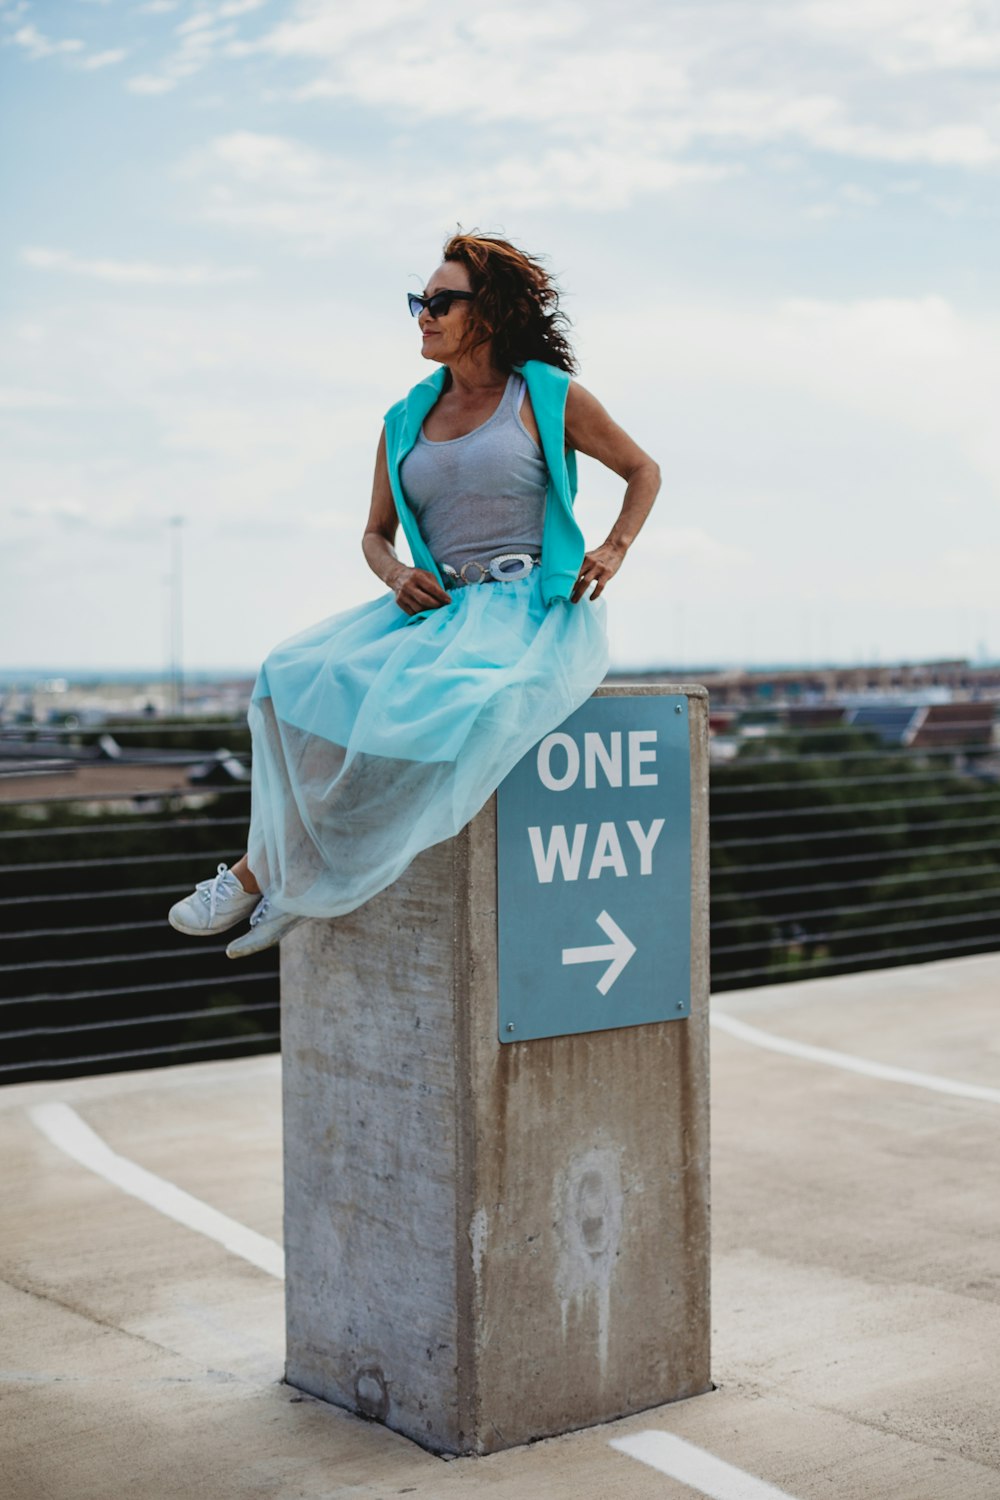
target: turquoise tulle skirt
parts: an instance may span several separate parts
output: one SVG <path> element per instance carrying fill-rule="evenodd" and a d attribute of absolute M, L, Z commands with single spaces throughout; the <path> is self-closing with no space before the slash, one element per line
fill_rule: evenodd
<path fill-rule="evenodd" d="M 521 757 L 588 698 L 607 672 L 608 658 L 604 602 L 556 600 L 546 607 L 541 594 L 541 569 L 535 569 L 526 579 L 456 588 L 450 604 L 419 618 L 406 615 L 391 594 L 323 621 L 275 648 L 260 669 L 248 714 L 253 744 L 249 864 L 257 880 L 280 908 L 308 917 L 332 917 L 353 910 L 396 879 L 420 851 L 455 834 L 474 816 Z"/>

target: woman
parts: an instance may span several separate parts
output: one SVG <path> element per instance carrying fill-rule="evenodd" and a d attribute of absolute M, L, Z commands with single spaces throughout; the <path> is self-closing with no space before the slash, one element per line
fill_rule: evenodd
<path fill-rule="evenodd" d="M 423 295 L 409 294 L 410 310 L 419 318 L 423 357 L 441 367 L 389 410 L 377 452 L 371 509 L 362 544 L 366 561 L 392 593 L 314 626 L 271 652 L 258 675 L 248 715 L 253 744 L 251 825 L 247 854 L 172 907 L 168 920 L 181 931 L 199 935 L 227 930 L 249 915 L 251 929 L 226 949 L 235 958 L 267 948 L 305 918 L 333 917 L 354 909 L 396 879 L 419 851 L 460 831 L 529 748 L 586 701 L 607 671 L 603 593 L 648 514 L 661 483 L 657 465 L 570 376 L 575 366 L 554 284 L 538 262 L 497 236 L 459 235 L 451 237 Z M 573 513 L 577 450 L 595 458 L 627 481 L 621 512 L 606 542 L 588 552 Z M 400 560 L 393 544 L 401 523 L 414 561 Z"/>

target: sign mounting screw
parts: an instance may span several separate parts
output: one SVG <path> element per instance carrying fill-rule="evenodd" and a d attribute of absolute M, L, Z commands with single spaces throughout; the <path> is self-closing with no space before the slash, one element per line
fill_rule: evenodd
<path fill-rule="evenodd" d="M 512 1022 L 508 1022 L 506 1028 L 508 1032 L 513 1032 L 515 1029 L 515 1024 Z"/>

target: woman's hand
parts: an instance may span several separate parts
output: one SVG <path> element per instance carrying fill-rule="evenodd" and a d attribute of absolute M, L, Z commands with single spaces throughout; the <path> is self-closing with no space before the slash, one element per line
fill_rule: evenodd
<path fill-rule="evenodd" d="M 393 591 L 397 604 L 410 616 L 451 603 L 451 598 L 439 585 L 432 573 L 400 562 L 393 545 L 398 527 L 398 519 L 389 477 L 385 431 L 383 427 L 378 447 L 373 485 L 371 508 L 362 543 L 362 548 L 368 564 L 381 581 Z"/>
<path fill-rule="evenodd" d="M 600 546 L 586 553 L 578 577 L 571 594 L 571 602 L 575 603 L 585 596 L 592 583 L 597 583 L 590 595 L 591 600 L 597 599 L 605 586 L 618 570 L 625 556 L 626 548 L 622 545 L 608 541 Z"/>
<path fill-rule="evenodd" d="M 431 573 L 421 569 L 402 565 L 389 581 L 399 607 L 411 616 L 429 609 L 438 608 L 451 603 L 451 598 L 439 585 Z"/>

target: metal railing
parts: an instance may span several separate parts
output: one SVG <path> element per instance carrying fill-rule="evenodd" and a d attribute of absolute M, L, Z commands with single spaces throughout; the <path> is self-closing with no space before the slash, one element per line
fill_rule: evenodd
<path fill-rule="evenodd" d="M 713 990 L 807 978 L 1000 949 L 1000 752 L 983 734 L 982 719 L 942 724 L 942 740 L 964 729 L 977 736 L 967 742 L 917 748 L 881 740 L 877 731 L 840 725 L 800 729 L 789 726 L 779 708 L 763 724 L 760 708 L 754 710 L 755 734 L 737 741 L 735 757 L 713 763 L 711 801 Z"/>
<path fill-rule="evenodd" d="M 277 949 L 235 963 L 225 957 L 226 940 L 186 938 L 166 924 L 166 908 L 222 863 L 232 864 L 245 846 L 249 812 L 248 785 L 193 785 L 180 789 L 75 790 L 54 796 L 17 795 L 0 799 L 0 1083 L 246 1055 L 277 1049 L 280 1039 Z M 246 742 L 246 723 L 188 723 L 181 725 L 129 724 L 59 730 L 66 740 L 101 734 L 144 736 L 183 732 L 190 740 L 206 729 Z M 115 764 L 155 766 L 147 757 L 124 750 Z M 0 731 L 0 745 L 25 738 L 24 726 Z M 194 750 L 185 759 L 211 762 L 216 752 Z M 83 776 L 92 759 L 77 760 Z"/>
<path fill-rule="evenodd" d="M 762 735 L 758 708 L 752 735 L 734 740 L 732 759 L 712 761 L 712 989 L 740 987 L 1000 950 L 1000 753 L 982 742 L 916 749 L 881 743 L 873 733 L 838 726 L 790 730 L 777 709 Z M 236 964 L 224 957 L 225 941 L 187 939 L 166 925 L 166 908 L 222 862 L 232 863 L 245 845 L 250 793 L 244 784 L 173 789 L 76 791 L 0 800 L 0 1083 L 277 1051 L 280 1039 L 277 949 Z M 245 726 L 226 723 L 203 726 L 230 738 Z"/>

